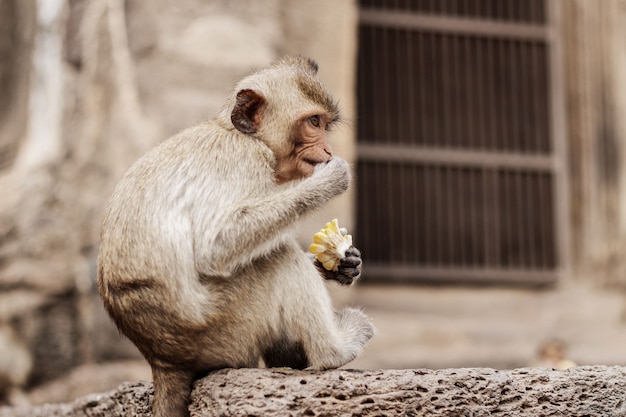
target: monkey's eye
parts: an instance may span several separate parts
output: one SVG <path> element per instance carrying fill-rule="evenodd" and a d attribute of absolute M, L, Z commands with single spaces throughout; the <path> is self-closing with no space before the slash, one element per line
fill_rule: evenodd
<path fill-rule="evenodd" d="M 315 115 L 308 118 L 310 124 L 314 126 L 314 127 L 319 128 L 321 123 L 321 120 L 319 115 Z"/>

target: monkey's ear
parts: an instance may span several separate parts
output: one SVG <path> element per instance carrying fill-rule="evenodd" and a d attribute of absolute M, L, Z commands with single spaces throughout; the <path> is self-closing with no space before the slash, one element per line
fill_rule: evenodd
<path fill-rule="evenodd" d="M 319 67 L 316 61 L 312 60 L 314 59 L 307 58 L 306 60 L 310 70 L 315 74 L 319 73 L 318 72 Z"/>
<path fill-rule="evenodd" d="M 243 89 L 237 93 L 235 106 L 231 114 L 231 120 L 236 129 L 243 133 L 251 134 L 256 132 L 260 124 L 263 110 L 266 104 L 266 101 L 263 95 L 251 89 Z"/>

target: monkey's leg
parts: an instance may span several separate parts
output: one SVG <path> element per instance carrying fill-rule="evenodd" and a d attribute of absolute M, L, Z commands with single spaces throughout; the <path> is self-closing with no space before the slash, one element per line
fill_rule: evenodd
<path fill-rule="evenodd" d="M 363 347 L 375 333 L 375 329 L 371 322 L 370 318 L 365 315 L 361 310 L 353 308 L 344 308 L 344 309 L 336 313 L 336 318 L 347 346 L 347 351 L 357 351 L 357 354 L 360 353 Z"/>
<path fill-rule="evenodd" d="M 309 366 L 309 360 L 303 345 L 301 342 L 291 342 L 287 340 L 279 340 L 263 352 L 263 360 L 267 368 L 286 367 L 296 369 L 303 369 Z"/>
<path fill-rule="evenodd" d="M 365 345 L 374 334 L 375 330 L 368 317 L 358 310 L 354 309 L 346 309 L 336 314 L 332 321 L 324 323 L 319 322 L 312 327 L 309 337 L 307 355 L 309 359 L 309 368 L 316 369 L 333 369 L 345 365 L 357 357 L 362 351 Z"/>
<path fill-rule="evenodd" d="M 299 311 L 299 321 L 284 319 L 298 326 L 294 328 L 287 328 L 281 338 L 275 341 L 264 351 L 262 356 L 266 366 L 270 368 L 281 367 L 288 367 L 294 369 L 332 369 L 337 368 L 353 360 L 361 351 L 364 345 L 371 336 L 367 336 L 367 328 L 363 335 L 340 326 L 338 321 L 334 320 L 332 310 L 330 316 L 326 315 L 327 310 L 320 310 L 314 313 L 314 307 L 309 314 Z M 314 314 L 320 314 L 327 317 L 322 319 Z"/>
<path fill-rule="evenodd" d="M 186 417 L 190 415 L 188 409 L 191 391 L 191 386 L 195 376 L 192 371 L 163 367 L 152 365 L 152 370 L 154 385 L 154 399 L 152 408 L 154 417 Z"/>
<path fill-rule="evenodd" d="M 330 369 L 340 367 L 353 360 L 363 349 L 368 340 L 374 335 L 374 328 L 369 318 L 360 310 L 348 308 L 336 313 L 333 308 L 325 283 L 313 265 L 304 260 L 294 262 L 296 268 L 291 271 L 290 278 L 281 282 L 290 286 L 284 290 L 290 295 L 282 298 L 284 315 L 282 320 L 288 327 L 285 332 L 288 340 L 298 341 L 302 343 L 309 367 L 317 369 Z M 294 276 L 297 270 L 300 274 Z M 287 256 L 296 256 L 291 253 Z"/>

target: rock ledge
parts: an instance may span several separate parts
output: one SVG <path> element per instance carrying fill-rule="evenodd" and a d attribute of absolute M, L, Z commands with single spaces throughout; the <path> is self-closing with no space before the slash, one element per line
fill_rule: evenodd
<path fill-rule="evenodd" d="M 298 371 L 286 369 L 229 369 L 216 372 L 195 382 L 190 408 L 191 416 L 425 416 L 433 417 L 446 416 L 580 416 L 599 417 L 626 416 L 626 367 L 591 366 L 574 368 L 564 371 L 535 368 L 526 368 L 503 371 L 479 368 L 433 370 L 420 369 L 406 370 L 364 370 Z M 68 404 L 46 405 L 27 408 L 0 408 L 0 417 L 149 416 L 153 392 L 152 382 L 123 383 L 116 389 L 107 393 L 88 395 Z"/>

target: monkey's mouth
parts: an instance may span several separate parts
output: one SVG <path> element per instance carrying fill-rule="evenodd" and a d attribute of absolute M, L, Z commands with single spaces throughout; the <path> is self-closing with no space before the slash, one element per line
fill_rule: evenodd
<path fill-rule="evenodd" d="M 318 159 L 306 158 L 302 158 L 302 161 L 309 165 L 313 166 L 313 167 L 319 164 L 328 162 L 330 159 L 331 158 Z"/>
<path fill-rule="evenodd" d="M 307 164 L 313 166 L 315 166 L 320 163 L 325 162 L 325 161 L 316 160 L 308 158 L 303 158 L 302 161 Z"/>

